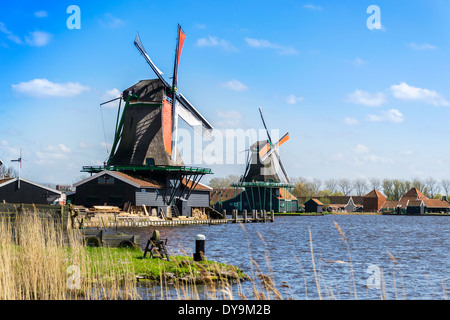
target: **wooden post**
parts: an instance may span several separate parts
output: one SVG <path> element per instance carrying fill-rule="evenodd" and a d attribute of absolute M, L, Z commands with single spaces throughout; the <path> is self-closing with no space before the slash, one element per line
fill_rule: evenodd
<path fill-rule="evenodd" d="M 195 246 L 194 261 L 200 261 L 204 260 L 205 246 L 205 236 L 201 234 L 198 234 L 196 237 Z"/>
<path fill-rule="evenodd" d="M 232 210 L 232 215 L 233 223 L 236 223 L 237 221 L 237 210 L 235 209 Z"/>
<path fill-rule="evenodd" d="M 244 223 L 247 223 L 247 210 L 243 210 L 243 217 Z"/>
<path fill-rule="evenodd" d="M 266 210 L 263 210 L 263 221 L 265 224 L 267 217 L 267 215 Z"/>
<path fill-rule="evenodd" d="M 271 222 L 274 222 L 274 210 L 271 210 Z"/>

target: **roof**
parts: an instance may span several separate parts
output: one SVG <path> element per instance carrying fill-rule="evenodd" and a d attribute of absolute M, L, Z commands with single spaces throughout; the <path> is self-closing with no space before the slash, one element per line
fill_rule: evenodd
<path fill-rule="evenodd" d="M 380 192 L 377 190 L 375 189 L 373 190 L 364 196 L 367 197 L 371 197 L 382 198 L 386 199 L 386 197 Z"/>
<path fill-rule="evenodd" d="M 43 185 L 27 180 L 20 177 L 20 178 L 15 177 L 17 178 L 12 178 L 0 180 L 0 188 L 5 186 L 9 184 L 19 180 L 20 179 L 21 182 L 25 182 L 27 183 L 38 187 L 52 192 L 61 195 L 62 193 L 62 192 Z"/>
<path fill-rule="evenodd" d="M 439 199 L 426 199 L 422 201 L 425 203 L 423 204 L 429 208 L 450 208 L 450 203 L 449 203 L 446 201 Z"/>
<path fill-rule="evenodd" d="M 110 175 L 116 178 L 137 188 L 163 188 L 166 186 L 158 182 L 149 178 L 135 174 L 128 174 L 117 171 L 113 171 L 105 170 L 101 172 L 78 182 L 72 186 L 76 187 L 98 178 L 106 174 Z M 212 190 L 212 188 L 198 182 L 195 186 L 194 190 Z M 190 187 L 192 184 L 192 180 L 184 178 L 182 183 Z"/>
<path fill-rule="evenodd" d="M 305 203 L 306 204 L 308 202 L 312 201 L 313 202 L 317 204 L 318 205 L 324 206 L 322 205 L 324 204 L 317 199 L 313 198 L 312 198 Z"/>
<path fill-rule="evenodd" d="M 231 199 L 240 194 L 243 190 L 241 189 L 233 189 L 228 188 L 224 189 L 213 189 L 210 193 L 210 199 L 212 203 L 223 202 L 227 200 Z"/>
<path fill-rule="evenodd" d="M 428 199 L 425 195 L 416 188 L 412 188 L 400 198 L 400 201 L 402 201 L 408 198 L 412 198 L 415 200 L 423 200 Z"/>
<path fill-rule="evenodd" d="M 297 198 L 293 195 L 286 189 L 284 188 L 280 188 L 280 197 L 279 195 L 278 199 L 291 200 L 297 200 Z"/>

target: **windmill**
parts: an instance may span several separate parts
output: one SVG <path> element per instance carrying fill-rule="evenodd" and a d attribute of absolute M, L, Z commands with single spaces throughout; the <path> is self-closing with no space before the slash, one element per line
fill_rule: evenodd
<path fill-rule="evenodd" d="M 280 146 L 289 140 L 289 134 L 287 131 L 277 142 L 273 143 L 268 129 L 265 122 L 261 107 L 259 110 L 263 124 L 267 134 L 267 140 L 261 140 L 250 146 L 250 152 L 246 167 L 245 173 L 240 182 L 250 182 L 254 181 L 290 184 L 290 180 L 281 159 L 279 152 Z"/>
<path fill-rule="evenodd" d="M 245 188 L 244 192 L 241 192 L 238 196 L 229 201 L 238 204 L 238 209 L 263 210 L 290 211 L 298 211 L 298 201 L 288 190 L 294 187 L 290 180 L 283 164 L 279 152 L 279 147 L 289 140 L 289 132 L 285 133 L 278 141 L 274 143 L 265 122 L 261 108 L 259 108 L 261 119 L 267 134 L 267 140 L 259 140 L 250 146 L 245 171 L 238 182 L 230 184 L 236 188 Z"/>
<path fill-rule="evenodd" d="M 178 24 L 177 41 L 173 73 L 172 84 L 165 80 L 161 71 L 152 61 L 146 51 L 141 41 L 139 33 L 135 36 L 134 44 L 158 78 L 151 80 L 144 80 L 123 91 L 121 99 L 126 102 L 121 119 L 117 118 L 115 136 L 110 156 L 108 160 L 108 165 L 144 165 L 150 163 L 155 165 L 176 166 L 184 165 L 177 149 L 177 141 L 178 119 L 183 119 L 187 124 L 198 132 L 206 139 L 210 138 L 213 127 L 182 94 L 178 92 L 178 69 L 180 57 L 186 35 Z"/>
<path fill-rule="evenodd" d="M 120 171 L 127 174 L 138 175 L 157 182 L 166 187 L 163 197 L 167 206 L 176 206 L 179 201 L 187 200 L 203 175 L 212 173 L 210 169 L 189 167 L 185 166 L 177 148 L 178 124 L 179 117 L 206 139 L 210 139 L 213 127 L 188 100 L 184 95 L 178 92 L 178 70 L 181 53 L 186 36 L 180 25 L 178 24 L 173 75 L 171 84 L 165 79 L 162 72 L 151 59 L 144 47 L 138 32 L 135 38 L 134 45 L 155 74 L 157 79 L 142 80 L 123 91 L 120 97 L 102 103 L 102 105 L 119 99 L 119 104 L 114 134 L 114 138 L 108 159 L 103 166 L 84 166 L 81 172 L 98 173 L 105 170 Z"/>

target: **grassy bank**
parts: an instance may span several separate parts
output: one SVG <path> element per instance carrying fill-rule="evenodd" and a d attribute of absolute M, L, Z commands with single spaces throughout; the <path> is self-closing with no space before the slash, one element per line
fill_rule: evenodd
<path fill-rule="evenodd" d="M 188 298 L 198 298 L 197 284 L 207 284 L 210 296 L 215 297 L 219 292 L 218 288 L 228 288 L 234 283 L 245 279 L 245 275 L 239 269 L 227 264 L 221 264 L 211 261 L 194 262 L 191 257 L 179 256 L 171 257 L 171 261 L 164 261 L 160 259 L 144 258 L 141 249 L 109 248 L 93 248 L 84 246 L 78 231 L 68 233 L 52 219 L 44 219 L 32 214 L 23 214 L 12 223 L 7 219 L 0 219 L 0 300 L 51 300 L 84 299 L 92 300 L 105 299 L 142 299 L 142 290 L 138 292 L 138 282 L 144 281 L 152 287 L 158 287 L 159 298 L 164 298 L 169 291 L 175 291 L 179 299 Z"/>

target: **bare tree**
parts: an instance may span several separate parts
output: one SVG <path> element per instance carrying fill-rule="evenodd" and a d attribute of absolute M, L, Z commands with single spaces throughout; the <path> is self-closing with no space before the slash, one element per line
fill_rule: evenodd
<path fill-rule="evenodd" d="M 350 194 L 352 190 L 352 185 L 350 180 L 346 178 L 342 178 L 338 180 L 338 186 L 340 191 L 346 196 L 350 195 Z"/>
<path fill-rule="evenodd" d="M 440 190 L 440 187 L 438 183 L 434 178 L 430 177 L 429 178 L 425 180 L 425 184 L 429 198 L 433 198 Z"/>
<path fill-rule="evenodd" d="M 331 192 L 332 193 L 334 193 L 335 192 L 337 188 L 338 182 L 336 179 L 332 178 L 325 180 L 324 183 L 325 188 Z"/>
<path fill-rule="evenodd" d="M 445 196 L 449 196 L 448 195 L 450 191 L 450 179 L 443 179 L 440 181 L 441 185 L 441 186 L 445 194 Z"/>
<path fill-rule="evenodd" d="M 320 190 L 322 183 L 322 181 L 321 180 L 317 178 L 313 178 L 307 183 L 309 183 L 309 187 L 311 191 L 312 191 L 315 196 L 319 195 Z"/>
<path fill-rule="evenodd" d="M 369 179 L 370 187 L 371 185 L 372 190 L 375 189 L 379 190 L 381 186 L 381 180 L 378 178 L 373 177 Z"/>
<path fill-rule="evenodd" d="M 211 179 L 209 183 L 209 186 L 216 189 L 221 189 L 232 188 L 230 184 L 234 182 L 238 182 L 239 178 L 237 175 L 233 175 L 231 174 L 225 177 L 219 177 Z"/>
<path fill-rule="evenodd" d="M 367 192 L 368 186 L 366 180 L 362 178 L 358 178 L 354 180 L 353 184 L 356 195 L 361 196 L 366 194 Z"/>

